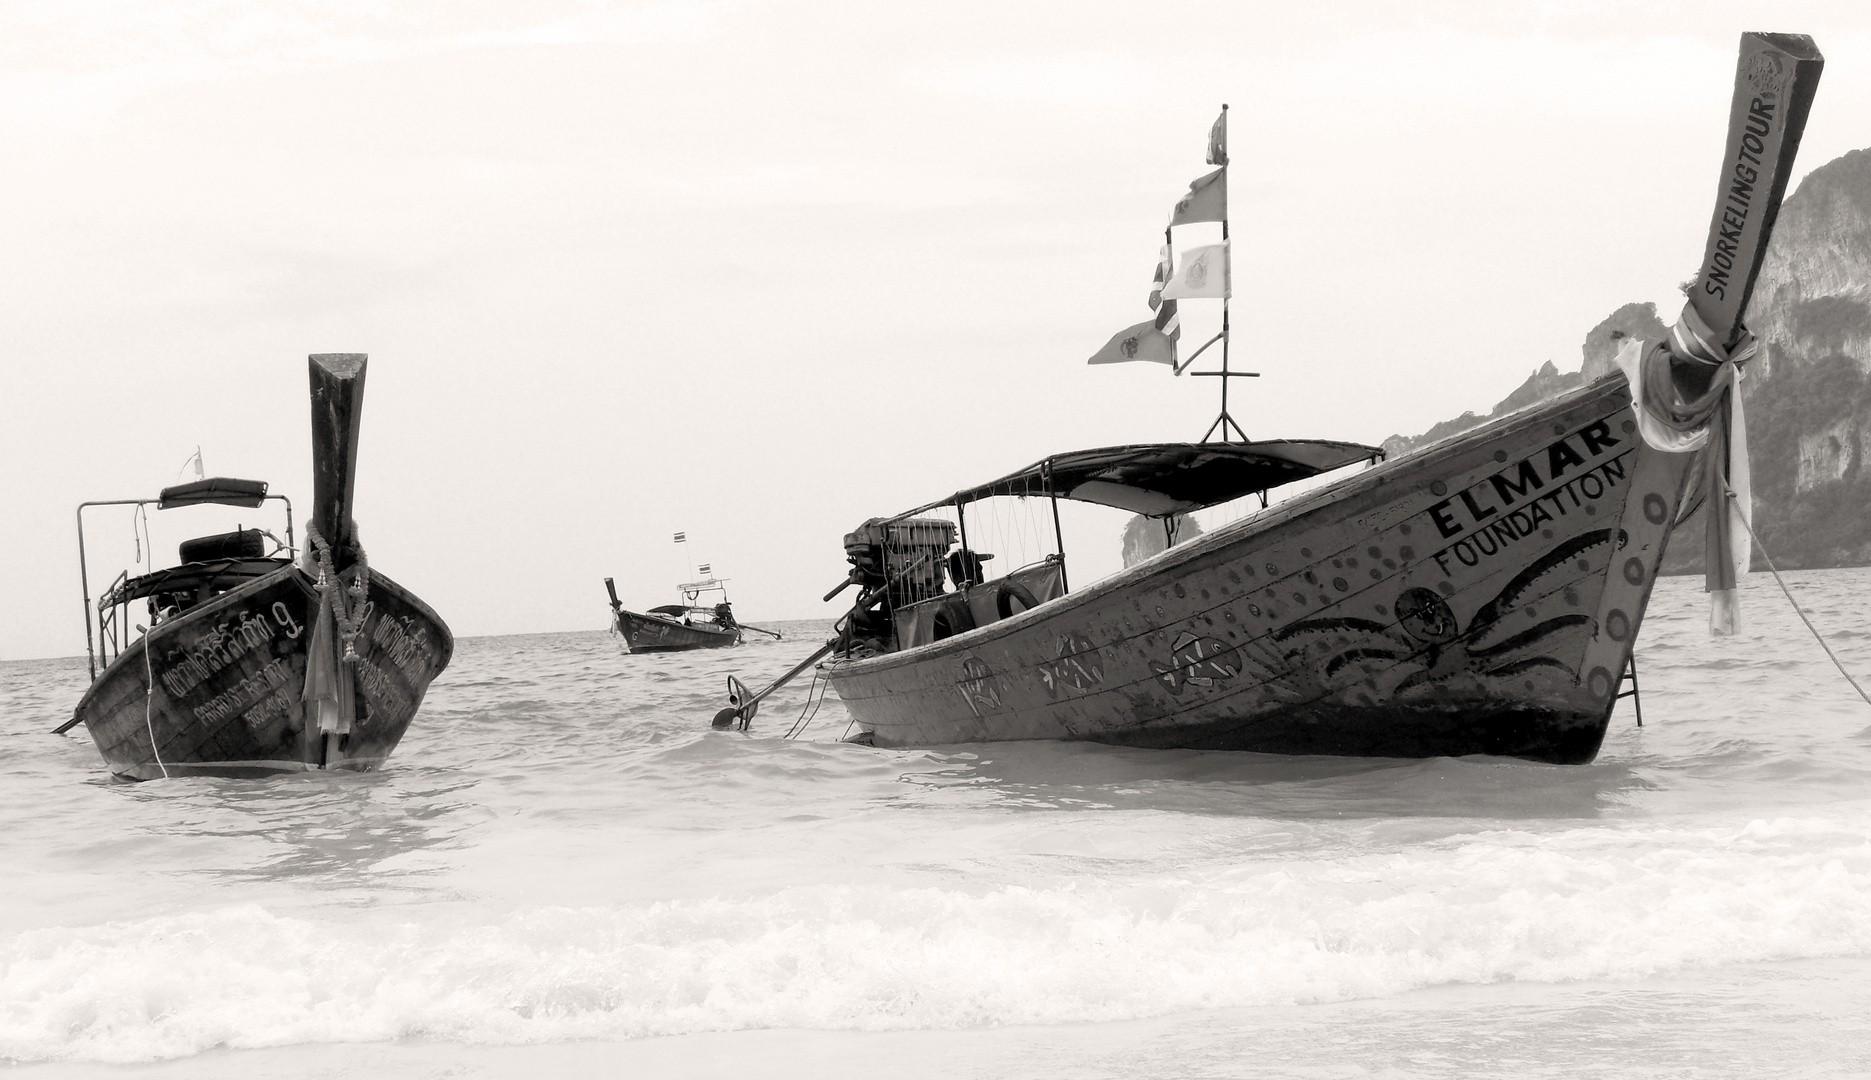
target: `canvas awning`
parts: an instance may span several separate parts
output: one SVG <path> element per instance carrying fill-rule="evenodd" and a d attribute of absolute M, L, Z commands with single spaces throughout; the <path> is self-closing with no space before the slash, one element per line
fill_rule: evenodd
<path fill-rule="evenodd" d="M 1272 440 L 1252 443 L 1171 443 L 1116 446 L 1056 454 L 1011 474 L 908 512 L 902 517 L 947 505 L 960 505 L 995 496 L 1049 496 L 1103 505 L 1150 516 L 1163 516 L 1210 507 L 1383 455 L 1379 448 L 1354 443 L 1316 440 Z"/>
<path fill-rule="evenodd" d="M 218 477 L 213 477 L 163 488 L 159 495 L 158 510 L 204 504 L 217 504 L 251 508 L 260 506 L 266 496 L 268 485 L 263 481 Z"/>

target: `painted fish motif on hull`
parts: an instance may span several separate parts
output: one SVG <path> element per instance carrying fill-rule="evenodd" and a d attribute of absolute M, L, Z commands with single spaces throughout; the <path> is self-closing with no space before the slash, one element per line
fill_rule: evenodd
<path fill-rule="evenodd" d="M 1185 686 L 1211 687 L 1240 673 L 1241 662 L 1236 648 L 1210 637 L 1200 637 L 1185 631 L 1175 639 L 1169 664 L 1151 660 L 1148 665 L 1160 682 L 1174 694 L 1180 694 Z"/>
<path fill-rule="evenodd" d="M 1102 683 L 1105 676 L 1104 668 L 1098 657 L 1096 647 L 1090 639 L 1081 634 L 1066 634 L 1060 638 L 1055 659 L 1039 668 L 1039 675 L 1050 697 L 1057 698 L 1069 692 L 1086 692 Z"/>
<path fill-rule="evenodd" d="M 975 657 L 964 658 L 961 666 L 963 678 L 956 686 L 976 718 L 1002 708 L 1002 699 L 995 675 L 986 663 Z"/>

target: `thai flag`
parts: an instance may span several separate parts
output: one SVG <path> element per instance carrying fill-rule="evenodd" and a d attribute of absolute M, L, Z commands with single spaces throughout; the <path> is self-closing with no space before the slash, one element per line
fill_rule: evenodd
<path fill-rule="evenodd" d="M 674 543 L 681 543 L 685 542 L 686 538 L 685 532 L 676 532 L 674 535 Z"/>

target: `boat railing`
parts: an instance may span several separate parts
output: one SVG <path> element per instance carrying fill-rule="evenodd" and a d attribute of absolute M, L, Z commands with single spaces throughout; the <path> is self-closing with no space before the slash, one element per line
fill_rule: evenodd
<path fill-rule="evenodd" d="M 114 599 L 121 594 L 128 580 L 128 570 L 119 573 L 98 602 L 99 666 L 106 667 L 124 650 L 124 630 L 127 617 L 127 608 Z"/>
<path fill-rule="evenodd" d="M 85 511 L 90 508 L 119 506 L 133 507 L 139 515 L 152 505 L 165 509 L 210 503 L 249 507 L 275 501 L 283 505 L 285 520 L 285 537 L 283 541 L 269 532 L 258 530 L 265 536 L 272 538 L 289 560 L 297 557 L 291 500 L 284 495 L 266 495 L 264 483 L 216 478 L 167 489 L 156 499 L 93 500 L 80 503 L 75 514 L 81 584 L 90 677 L 96 679 L 101 667 L 108 667 L 113 657 L 102 640 L 107 605 L 128 578 L 128 570 L 123 571 L 97 604 L 97 628 L 99 639 L 94 649 L 92 634 L 94 625 L 85 538 Z M 123 618 L 113 611 L 110 616 L 116 655 L 121 655 L 128 629 Z M 231 492 L 225 488 L 229 484 L 242 486 Z M 184 489 L 201 488 L 191 493 Z"/>

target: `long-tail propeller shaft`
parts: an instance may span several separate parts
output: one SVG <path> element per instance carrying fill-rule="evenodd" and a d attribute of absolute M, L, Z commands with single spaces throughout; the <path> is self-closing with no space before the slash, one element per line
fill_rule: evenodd
<path fill-rule="evenodd" d="M 747 730 L 762 700 L 793 679 L 834 650 L 842 639 L 846 615 L 839 623 L 836 634 L 816 651 L 758 693 L 749 693 L 737 676 L 729 675 L 729 707 L 718 711 L 710 725 L 717 730 Z M 885 583 L 862 592 L 853 606 L 852 613 L 865 611 L 885 595 L 890 583 Z M 856 579 L 855 577 L 828 594 L 828 599 Z"/>

